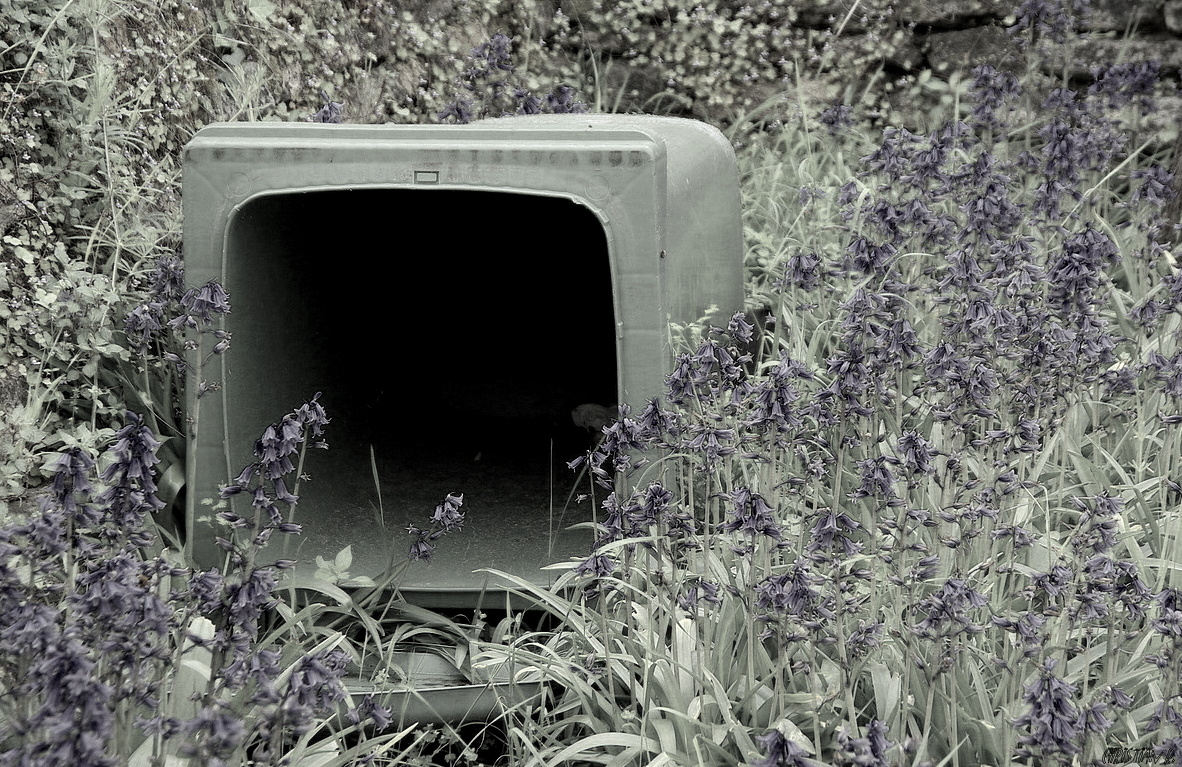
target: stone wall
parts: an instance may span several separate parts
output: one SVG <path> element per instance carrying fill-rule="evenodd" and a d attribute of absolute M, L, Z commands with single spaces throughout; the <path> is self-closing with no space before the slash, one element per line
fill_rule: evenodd
<path fill-rule="evenodd" d="M 1048 75 L 1067 78 L 1085 88 L 1096 66 L 1156 60 L 1165 84 L 1161 126 L 1168 133 L 1182 115 L 1175 93 L 1182 65 L 1182 0 L 1093 0 L 1090 9 L 1073 20 L 1075 28 L 1060 45 L 1048 45 L 1047 35 L 1034 43 L 1006 31 L 1017 23 L 1021 0 L 901 0 L 891 3 L 844 0 L 817 0 L 806 4 L 792 3 L 795 18 L 783 22 L 813 48 L 812 63 L 819 61 L 817 50 L 833 54 L 818 67 L 784 67 L 782 82 L 729 83 L 734 88 L 746 87 L 757 93 L 754 103 L 789 85 L 795 93 L 819 103 L 843 100 L 874 76 L 887 92 L 903 93 L 914 84 L 965 77 L 972 68 L 983 63 L 1020 74 L 1033 64 Z M 595 11 L 604 4 L 598 0 L 559 0 L 556 9 L 575 19 L 569 41 L 608 54 L 615 78 L 606 87 L 628 87 L 624 105 L 634 107 L 662 102 L 660 95 L 670 82 L 661 64 L 644 61 L 643 51 L 629 50 L 623 35 L 598 24 Z M 671 110 L 717 123 L 733 118 L 734 111 L 715 106 L 744 103 L 743 97 L 706 99 L 691 91 L 685 99 L 663 101 L 678 106 Z M 745 6 L 744 0 L 730 0 L 709 7 L 716 16 L 733 17 Z M 637 23 L 660 23 L 665 31 L 671 27 L 658 13 Z M 1047 0 L 1042 6 L 1071 6 L 1070 0 Z M 802 89 L 797 72 L 804 72 L 806 83 Z"/>

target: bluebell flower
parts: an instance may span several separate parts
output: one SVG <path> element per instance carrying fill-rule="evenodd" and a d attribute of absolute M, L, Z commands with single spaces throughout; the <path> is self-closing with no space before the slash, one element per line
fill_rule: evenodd
<path fill-rule="evenodd" d="M 225 585 L 224 578 L 218 570 L 212 569 L 207 571 L 191 573 L 188 580 L 188 595 L 198 613 L 207 614 L 221 606 Z"/>
<path fill-rule="evenodd" d="M 313 397 L 296 411 L 295 417 L 297 421 L 310 431 L 311 437 L 317 437 L 321 435 L 324 427 L 331 422 L 319 401 L 322 392 L 316 392 Z"/>
<path fill-rule="evenodd" d="M 822 125 L 826 127 L 831 136 L 839 136 L 844 129 L 854 125 L 853 110 L 850 105 L 840 104 L 835 104 L 828 107 L 821 112 L 818 118 Z"/>
<path fill-rule="evenodd" d="M 634 531 L 642 534 L 651 526 L 665 520 L 674 494 L 657 482 L 651 482 L 643 492 L 642 502 L 635 505 L 629 516 Z"/>
<path fill-rule="evenodd" d="M 1156 163 L 1147 168 L 1134 170 L 1130 175 L 1133 180 L 1140 180 L 1140 184 L 1134 187 L 1129 202 L 1132 206 L 1144 200 L 1154 206 L 1161 207 L 1165 205 L 1177 196 L 1173 186 L 1174 174 Z"/>
<path fill-rule="evenodd" d="M 935 470 L 932 461 L 934 456 L 939 454 L 931 442 L 925 439 L 912 429 L 904 431 L 896 445 L 896 453 L 900 458 L 902 464 L 910 474 L 930 474 Z"/>
<path fill-rule="evenodd" d="M 666 377 L 665 384 L 670 402 L 676 405 L 684 404 L 688 400 L 694 398 L 694 383 L 693 356 L 687 353 L 681 353 L 675 359 L 673 372 Z"/>
<path fill-rule="evenodd" d="M 862 188 L 857 180 L 851 180 L 840 186 L 837 202 L 842 209 L 840 214 L 842 219 L 847 222 L 853 218 L 854 212 L 852 209 L 852 204 L 857 201 L 862 193 Z"/>
<path fill-rule="evenodd" d="M 970 93 L 974 106 L 971 114 L 974 124 L 983 128 L 994 130 L 1004 127 L 1009 121 L 999 115 L 999 111 L 1008 104 L 1012 103 L 1021 92 L 1021 86 L 1017 78 L 1011 74 L 998 71 L 990 65 L 982 64 L 972 69 L 973 81 L 970 87 Z"/>
<path fill-rule="evenodd" d="M 859 767 L 889 767 L 890 763 L 887 758 L 886 753 L 894 744 L 887 739 L 887 727 L 885 722 L 875 719 L 866 725 L 866 734 L 859 738 L 852 737 L 845 725 L 840 726 L 836 734 L 838 750 L 834 757 L 838 765 L 855 765 Z"/>
<path fill-rule="evenodd" d="M 627 510 L 627 504 L 622 505 L 616 491 L 608 493 L 600 505 L 604 513 L 598 523 L 598 535 L 595 542 L 595 546 L 629 537 L 637 533 L 629 525 Z"/>
<path fill-rule="evenodd" d="M 735 454 L 738 450 L 734 445 L 737 438 L 736 430 L 729 427 L 716 426 L 699 422 L 690 425 L 681 443 L 682 448 L 692 453 L 700 454 L 700 465 L 703 470 L 709 470 L 716 466 L 721 458 Z"/>
<path fill-rule="evenodd" d="M 465 514 L 459 510 L 463 503 L 463 494 L 448 494 L 442 503 L 437 506 L 431 518 L 432 523 L 441 528 L 445 532 L 450 532 L 461 529 Z"/>
<path fill-rule="evenodd" d="M 458 124 L 467 124 L 471 122 L 473 118 L 473 106 L 471 100 L 465 99 L 458 99 L 447 103 L 444 108 L 437 115 L 437 119 L 442 122 L 451 119 Z"/>
<path fill-rule="evenodd" d="M 855 660 L 866 657 L 870 651 L 879 647 L 884 634 L 885 626 L 882 622 L 868 623 L 864 620 L 859 619 L 857 628 L 852 631 L 846 638 L 845 645 L 848 657 Z M 885 724 L 882 732 L 885 736 Z"/>
<path fill-rule="evenodd" d="M 1151 380 L 1158 385 L 1158 391 L 1166 394 L 1173 398 L 1182 398 L 1182 349 L 1167 358 L 1151 350 L 1149 354 L 1146 366 L 1151 373 Z"/>
<path fill-rule="evenodd" d="M 1033 545 L 1034 540 L 1030 533 L 1022 527 L 1015 525 L 1004 525 L 990 530 L 989 537 L 993 540 L 998 540 L 1002 538 L 1010 538 L 1012 546 L 1015 550 L 1027 547 Z"/>
<path fill-rule="evenodd" d="M 580 114 L 588 111 L 586 105 L 576 100 L 574 88 L 567 85 L 560 85 L 551 93 L 546 96 L 543 106 L 543 112 L 554 114 Z"/>
<path fill-rule="evenodd" d="M 529 115 L 544 113 L 559 114 L 582 113 L 587 111 L 586 105 L 576 99 L 574 88 L 561 84 L 544 98 L 539 98 L 523 87 L 512 86 L 506 77 L 514 71 L 512 60 L 512 41 L 507 35 L 498 33 L 472 50 L 466 59 L 466 66 L 458 81 L 462 88 L 472 94 L 472 98 L 458 98 L 449 103 L 437 115 L 438 120 L 464 124 L 478 118 L 504 116 L 512 114 Z"/>
<path fill-rule="evenodd" d="M 1074 580 L 1074 570 L 1062 564 L 1055 564 L 1050 571 L 1042 572 L 1036 572 L 1031 575 L 1032 584 L 1037 588 L 1053 599 L 1065 593 L 1070 585 Z"/>
<path fill-rule="evenodd" d="M 1106 168 L 1113 157 L 1124 150 L 1127 139 L 1114 123 L 1096 112 L 1090 102 L 1081 101 L 1075 91 L 1060 87 L 1052 91 L 1042 107 L 1054 116 L 1038 133 L 1045 143 L 1041 149 L 1042 169 L 1048 186 L 1039 193 L 1064 195 L 1076 200 L 1083 199 L 1078 187 L 1084 172 Z M 1057 209 L 1058 201 L 1039 200 L 1034 204 L 1037 210 L 1048 204 L 1050 209 Z"/>
<path fill-rule="evenodd" d="M 157 498 L 153 467 L 158 463 L 156 452 L 160 445 L 138 414 L 127 410 L 125 416 L 127 423 L 116 433 L 116 443 L 107 451 L 114 459 L 101 476 L 108 487 L 95 498 L 96 502 L 107 510 L 113 526 L 120 531 L 137 533 L 131 543 L 137 546 L 146 545 L 145 533 L 141 529 L 145 514 L 160 510 L 165 504 Z"/>
<path fill-rule="evenodd" d="M 459 510 L 463 503 L 463 495 L 449 493 L 441 504 L 437 505 L 431 517 L 432 525 L 429 529 L 422 529 L 415 525 L 411 525 L 406 529 L 413 539 L 409 549 L 409 558 L 413 561 L 429 561 L 435 548 L 434 542 L 451 532 L 461 529 L 466 515 Z"/>
<path fill-rule="evenodd" d="M 226 702 L 215 699 L 200 707 L 195 718 L 182 723 L 180 730 L 184 742 L 178 753 L 184 757 L 198 759 L 198 763 L 210 767 L 229 767 L 230 761 L 245 743 L 249 734 L 241 715 L 231 710 Z"/>
<path fill-rule="evenodd" d="M 1174 766 L 1182 764 L 1182 735 L 1170 738 L 1166 738 L 1153 746 L 1152 751 L 1155 756 L 1162 757 L 1169 760 L 1173 760 Z M 1182 732 L 1182 716 L 1174 712 L 1173 719 L 1173 723 L 1176 731 Z M 1170 711 L 1175 711 L 1170 707 Z"/>
<path fill-rule="evenodd" d="M 1154 601 L 1157 603 L 1159 614 L 1152 622 L 1152 628 L 1158 633 L 1170 639 L 1176 649 L 1182 645 L 1182 590 L 1172 587 L 1167 587 L 1154 596 Z"/>
<path fill-rule="evenodd" d="M 36 700 L 42 696 L 44 701 L 29 723 L 46 734 L 42 742 L 27 742 L 24 748 L 0 754 L 8 764 L 59 765 L 93 765 L 97 767 L 113 767 L 117 762 L 108 755 L 108 746 L 116 735 L 112 707 L 113 689 L 99 679 L 95 662 L 88 657 L 88 649 L 74 638 L 63 634 L 52 641 L 45 654 L 34 661 L 23 684 L 16 692 Z"/>
<path fill-rule="evenodd" d="M 831 600 L 813 586 L 824 579 L 812 572 L 812 561 L 805 559 L 796 559 L 785 574 L 767 576 L 754 585 L 756 608 L 771 614 L 765 618 L 774 619 L 780 616 L 787 616 L 802 622 L 810 621 L 831 620 L 837 616 L 830 607 Z"/>
<path fill-rule="evenodd" d="M 677 598 L 678 606 L 692 618 L 698 616 L 698 607 L 700 603 L 715 605 L 721 604 L 722 599 L 719 593 L 719 584 L 699 576 L 692 579 L 683 586 Z"/>
<path fill-rule="evenodd" d="M 810 531 L 810 540 L 804 549 L 810 553 L 823 552 L 831 552 L 836 549 L 840 551 L 841 555 L 847 557 L 860 552 L 862 548 L 862 544 L 853 540 L 852 535 L 857 531 L 862 529 L 862 525 L 843 512 L 835 512 L 831 509 L 825 508 L 818 511 L 816 521 Z"/>
<path fill-rule="evenodd" d="M 784 261 L 783 274 L 772 282 L 772 287 L 778 290 L 793 288 L 808 291 L 815 289 L 821 284 L 821 259 L 815 252 L 797 249 Z"/>
<path fill-rule="evenodd" d="M 121 683 L 128 686 L 121 694 L 148 694 L 153 690 L 152 677 L 158 665 L 170 659 L 165 643 L 171 633 L 173 610 L 154 591 L 153 563 L 144 561 L 139 555 L 121 552 L 90 567 L 76 578 L 75 591 L 66 598 L 72 624 L 82 628 L 91 647 L 97 650 L 111 667 L 120 671 Z"/>
<path fill-rule="evenodd" d="M 165 324 L 165 306 L 159 302 L 146 302 L 137 306 L 125 317 L 124 328 L 131 350 L 138 354 L 146 354 L 151 345 L 160 339 Z"/>
<path fill-rule="evenodd" d="M 909 567 L 903 577 L 891 572 L 888 576 L 888 581 L 897 586 L 906 586 L 910 588 L 915 584 L 925 582 L 935 576 L 939 569 L 939 557 L 934 555 L 928 555 L 922 557 L 914 564 Z M 908 518 L 919 518 L 924 526 L 934 526 L 936 522 L 929 520 L 927 511 L 914 509 L 907 512 Z M 926 544 L 919 542 L 915 544 L 909 544 L 903 548 L 907 550 L 928 551 Z M 889 564 L 893 562 L 893 555 L 887 551 L 879 554 L 883 561 Z"/>
<path fill-rule="evenodd" d="M 343 103 L 332 101 L 327 92 L 320 90 L 320 96 L 323 104 L 317 112 L 311 116 L 310 121 L 318 123 L 327 123 L 334 124 L 342 122 L 343 114 Z"/>
<path fill-rule="evenodd" d="M 59 627 L 60 614 L 56 608 L 42 604 L 29 603 L 25 594 L 17 592 L 5 594 L 4 614 L 7 620 L 7 625 L 0 626 L 0 651 L 7 657 L 39 657 L 47 655 L 60 632 Z"/>
<path fill-rule="evenodd" d="M 803 420 L 795 405 L 801 398 L 801 393 L 795 384 L 799 380 L 812 380 L 814 376 L 799 363 L 791 359 L 785 350 L 781 350 L 779 362 L 756 383 L 748 397 L 749 412 L 745 422 L 746 426 L 758 432 L 766 432 L 770 429 L 777 435 L 791 432 L 803 426 Z"/>
<path fill-rule="evenodd" d="M 380 704 L 373 693 L 366 693 L 362 698 L 360 703 L 355 707 L 348 710 L 346 716 L 352 724 L 359 724 L 366 721 L 372 722 L 378 733 L 387 729 L 393 720 L 392 713 L 388 708 Z"/>
<path fill-rule="evenodd" d="M 644 442 L 656 445 L 661 445 L 668 439 L 675 438 L 682 432 L 678 413 L 661 407 L 659 399 L 655 397 L 650 399 L 635 421 L 638 432 Z"/>
<path fill-rule="evenodd" d="M 949 343 L 945 342 L 932 347 L 923 358 L 927 377 L 935 381 L 949 381 L 962 380 L 968 373 L 968 364 L 963 358 L 959 349 Z"/>
<path fill-rule="evenodd" d="M 841 404 L 849 415 L 863 417 L 871 415 L 874 411 L 869 405 L 869 397 L 876 383 L 870 374 L 868 354 L 860 342 L 852 341 L 848 344 L 843 344 L 826 362 L 828 372 L 833 375 L 832 381 L 827 388 L 835 401 Z"/>
<path fill-rule="evenodd" d="M 1017 621 L 997 616 L 991 617 L 991 624 L 1012 632 L 1018 634 L 1026 648 L 1026 657 L 1032 657 L 1042 643 L 1044 638 L 1038 633 L 1048 620 L 1047 616 L 1031 611 L 1026 611 L 1020 615 Z"/>
<path fill-rule="evenodd" d="M 752 767 L 813 767 L 816 763 L 809 759 L 806 751 L 778 730 L 773 730 L 761 736 L 754 736 L 756 740 L 765 754 L 762 758 L 749 762 Z"/>
<path fill-rule="evenodd" d="M 407 527 L 407 531 L 414 539 L 410 547 L 408 556 L 411 561 L 429 561 L 435 548 L 429 539 L 430 531 L 424 530 L 414 525 Z"/>
<path fill-rule="evenodd" d="M 577 565 L 575 569 L 576 574 L 586 576 L 593 578 L 606 578 L 611 576 L 616 570 L 616 563 L 612 558 L 604 554 L 593 554 L 585 560 Z"/>
<path fill-rule="evenodd" d="M 967 202 L 960 205 L 960 209 L 965 215 L 965 230 L 969 233 L 985 240 L 1005 238 L 1015 231 L 1024 219 L 1022 208 L 1009 199 L 1008 191 L 1004 185 L 1005 178 L 1001 177 L 990 181 Z"/>
<path fill-rule="evenodd" d="M 283 696 L 276 723 L 282 726 L 282 731 L 301 736 L 309 730 L 319 716 L 331 711 L 340 703 L 349 697 L 342 680 L 349 658 L 343 650 L 333 649 L 306 656 L 297 662 L 288 680 L 287 690 Z"/>
<path fill-rule="evenodd" d="M 250 690 L 249 700 L 252 704 L 270 706 L 279 703 L 282 697 L 278 684 L 282 671 L 280 662 L 284 656 L 280 649 L 258 648 L 255 651 L 237 661 L 241 666 L 245 684 Z"/>
<path fill-rule="evenodd" d="M 592 470 L 602 466 L 604 462 L 610 459 L 617 471 L 625 472 L 632 467 L 630 451 L 643 452 L 654 436 L 651 430 L 651 420 L 642 423 L 630 416 L 631 410 L 627 404 L 619 405 L 618 418 L 603 429 L 603 436 L 598 447 L 592 453 L 591 460 Z M 651 418 L 657 416 L 646 408 L 646 412 Z M 665 420 L 662 425 L 667 425 L 673 421 Z"/>
<path fill-rule="evenodd" d="M 221 602 L 218 612 L 211 616 L 219 630 L 214 643 L 216 648 L 225 652 L 228 663 L 221 671 L 221 678 L 227 688 L 232 690 L 241 689 L 250 680 L 251 660 L 254 654 L 254 646 L 258 639 L 262 617 L 277 601 L 272 595 L 278 580 L 272 568 L 255 568 L 236 581 L 223 583 Z"/>
<path fill-rule="evenodd" d="M 1090 4 L 1090 0 L 1024 0 L 1016 11 L 1017 23 L 1008 29 L 1011 34 L 1027 36 L 1019 38 L 1025 44 L 1047 38 L 1056 43 L 1064 42 L 1068 34 L 1075 29 L 1077 16 L 1086 12 Z"/>
<path fill-rule="evenodd" d="M 754 329 L 754 325 L 748 321 L 742 312 L 736 312 L 730 319 L 725 330 L 726 334 L 736 343 L 742 345 L 748 344 L 752 341 Z"/>
<path fill-rule="evenodd" d="M 721 532 L 741 533 L 752 546 L 759 537 L 767 537 L 779 544 L 784 541 L 782 529 L 775 517 L 775 512 L 759 493 L 753 493 L 748 487 L 738 487 L 726 495 L 730 503 L 726 512 L 728 519 L 718 524 Z"/>
<path fill-rule="evenodd" d="M 514 69 L 511 60 L 512 41 L 508 36 L 502 33 L 496 33 L 487 41 L 482 43 L 471 51 L 471 58 L 475 61 L 475 65 L 484 68 L 478 71 L 481 76 L 489 74 L 497 71 L 510 72 Z"/>
<path fill-rule="evenodd" d="M 752 767 L 813 767 L 816 763 L 809 759 L 806 750 L 798 746 L 778 729 L 773 729 L 769 733 L 754 736 L 756 741 L 765 754 L 764 758 L 747 763 Z"/>
<path fill-rule="evenodd" d="M 542 113 L 542 101 L 527 90 L 521 87 L 513 89 L 513 97 L 517 104 L 516 114 L 521 115 L 533 115 Z"/>
<path fill-rule="evenodd" d="M 889 499 L 895 497 L 895 476 L 888 466 L 888 459 L 882 455 L 858 461 L 860 481 L 859 487 L 850 494 L 851 499 L 872 498 Z"/>
<path fill-rule="evenodd" d="M 863 236 L 856 236 L 847 248 L 850 266 L 867 275 L 884 275 L 892 273 L 898 248 L 890 241 L 880 243 Z"/>
<path fill-rule="evenodd" d="M 1157 61 L 1139 61 L 1120 64 L 1111 64 L 1092 68 L 1095 81 L 1088 89 L 1089 95 L 1100 97 L 1108 108 L 1117 109 L 1136 102 L 1142 115 L 1150 113 L 1154 107 L 1154 92 L 1159 80 L 1162 65 Z"/>
<path fill-rule="evenodd" d="M 1069 765 L 1080 750 L 1079 741 L 1082 736 L 1081 712 L 1075 700 L 1077 688 L 1053 674 L 1056 663 L 1055 659 L 1046 659 L 1035 679 L 1026 685 L 1023 699 L 1029 706 L 1029 711 L 1013 720 L 1014 727 L 1026 732 L 1019 736 L 1014 756 L 1019 759 L 1044 759 L 1043 763 Z"/>
<path fill-rule="evenodd" d="M 919 612 L 924 614 L 924 618 L 910 629 L 917 635 L 926 638 L 953 638 L 962 634 L 975 635 L 985 630 L 984 626 L 973 621 L 969 613 L 988 605 L 987 598 L 970 587 L 962 578 L 948 578 L 938 591 L 922 600 L 915 608 Z"/>
<path fill-rule="evenodd" d="M 1080 557 L 1110 552 L 1116 544 L 1116 534 L 1124 503 L 1122 498 L 1105 493 L 1086 499 L 1076 496 L 1069 498 L 1070 503 L 1081 513 L 1076 533 L 1070 539 L 1071 546 Z"/>
<path fill-rule="evenodd" d="M 192 288 L 185 293 L 180 300 L 180 304 L 186 311 L 186 317 L 191 321 L 183 323 L 196 328 L 198 324 L 209 325 L 213 324 L 216 316 L 229 313 L 230 309 L 228 294 L 219 282 L 212 279 L 199 288 Z"/>
<path fill-rule="evenodd" d="M 1124 609 L 1127 615 L 1134 621 L 1143 621 L 1147 614 L 1147 608 L 1153 596 L 1142 579 L 1135 563 L 1125 560 L 1115 560 L 1105 554 L 1094 556 L 1085 565 L 1085 587 L 1092 591 L 1114 597 Z"/>
<path fill-rule="evenodd" d="M 98 525 L 101 519 L 101 512 L 92 505 L 89 497 L 93 488 L 89 476 L 90 471 L 94 466 L 94 461 L 81 447 L 69 447 L 50 463 L 49 468 L 53 473 L 52 486 L 53 497 L 58 507 L 67 515 L 76 518 L 79 527 L 93 527 Z"/>
<path fill-rule="evenodd" d="M 179 302 L 184 293 L 184 269 L 182 259 L 176 255 L 165 255 L 157 258 L 153 263 L 149 293 L 152 300 L 164 304 Z"/>
<path fill-rule="evenodd" d="M 888 180 L 901 180 L 911 169 L 911 160 L 916 146 L 924 139 L 904 129 L 898 128 L 888 128 L 883 131 L 883 139 L 878 149 L 860 159 L 868 172 L 882 175 Z"/>
<path fill-rule="evenodd" d="M 1100 282 L 1100 276 L 1106 265 L 1116 265 L 1120 260 L 1119 252 L 1108 236 L 1088 226 L 1084 231 L 1073 234 L 1066 238 L 1061 249 L 1056 254 L 1047 273 L 1051 286 L 1048 296 L 1049 302 L 1062 310 L 1090 314 L 1094 309 L 1094 297 Z"/>
<path fill-rule="evenodd" d="M 902 179 L 921 190 L 933 185 L 941 188 L 949 182 L 945 168 L 952 146 L 952 136 L 933 131 L 927 138 L 925 148 L 917 148 L 912 157 L 910 174 Z"/>

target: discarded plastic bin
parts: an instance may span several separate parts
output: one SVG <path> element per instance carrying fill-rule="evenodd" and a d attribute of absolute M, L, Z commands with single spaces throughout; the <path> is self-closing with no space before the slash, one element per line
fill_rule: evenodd
<path fill-rule="evenodd" d="M 720 322 L 742 306 L 742 246 L 737 174 L 732 148 L 718 131 L 697 121 L 649 116 L 559 115 L 496 119 L 463 126 L 236 123 L 203 128 L 184 149 L 184 258 L 190 286 L 218 278 L 230 294 L 232 346 L 203 377 L 222 381 L 222 392 L 202 398 L 197 435 L 190 440 L 187 534 L 192 556 L 205 567 L 221 563 L 207 500 L 252 461 L 252 445 L 265 428 L 318 392 L 332 422 L 325 431 L 330 450 L 309 452 L 295 516 L 304 529 L 287 554 L 307 568 L 351 545 L 350 575 L 374 576 L 409 549 L 408 525 L 424 526 L 447 493 L 464 493 L 465 528 L 441 540 L 430 562 L 409 567 L 399 585 L 404 594 L 429 607 L 471 604 L 481 592 L 504 590 L 477 569 L 493 568 L 544 584 L 552 575 L 544 565 L 589 554 L 592 532 L 570 526 L 594 518 L 592 503 L 568 504 L 576 477 L 565 465 L 593 444 L 586 405 L 639 407 L 660 393 L 673 362 L 668 323 L 698 320 L 713 306 Z"/>

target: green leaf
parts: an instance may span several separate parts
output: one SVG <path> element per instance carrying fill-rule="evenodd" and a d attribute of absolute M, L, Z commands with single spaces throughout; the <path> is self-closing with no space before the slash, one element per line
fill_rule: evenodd
<path fill-rule="evenodd" d="M 247 0 L 246 5 L 247 11 L 252 15 L 260 22 L 266 22 L 275 14 L 276 8 L 275 4 L 269 0 Z"/>
<path fill-rule="evenodd" d="M 335 558 L 335 567 L 338 573 L 342 575 L 348 572 L 352 562 L 351 543 L 338 552 Z"/>
<path fill-rule="evenodd" d="M 899 704 L 901 692 L 901 679 L 880 661 L 871 661 L 867 665 L 870 671 L 878 717 L 886 719 L 891 716 Z"/>

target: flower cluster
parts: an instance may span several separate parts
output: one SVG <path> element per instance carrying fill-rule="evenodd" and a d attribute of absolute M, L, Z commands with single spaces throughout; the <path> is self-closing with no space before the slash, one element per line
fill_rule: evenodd
<path fill-rule="evenodd" d="M 233 564 L 253 563 L 253 552 L 265 545 L 273 533 L 298 534 L 302 528 L 288 519 L 279 503 L 283 504 L 289 512 L 295 508 L 299 499 L 288 486 L 288 475 L 296 473 L 296 488 L 302 473 L 302 463 L 309 438 L 320 437 L 329 420 L 319 401 L 320 392 L 297 410 L 285 416 L 279 423 L 268 426 L 253 448 L 257 460 L 246 466 L 232 483 L 220 489 L 221 499 L 232 499 L 240 495 L 249 495 L 253 516 L 246 517 L 233 510 L 219 512 L 218 520 L 236 532 L 231 538 L 218 537 L 218 546 L 228 553 Z M 328 446 L 322 440 L 314 445 L 323 448 Z"/>
<path fill-rule="evenodd" d="M 104 766 L 128 763 L 132 752 L 195 758 L 206 764 L 227 764 L 247 753 L 263 762 L 279 764 L 294 738 L 319 724 L 349 699 L 341 681 L 347 656 L 339 650 L 318 651 L 285 663 L 282 647 L 264 645 L 261 630 L 276 599 L 277 570 L 252 565 L 267 537 L 257 534 L 226 571 L 193 572 L 147 553 L 156 540 L 151 516 L 160 508 L 153 474 L 159 443 L 138 415 L 130 413 L 105 457 L 101 491 L 94 488 L 95 461 L 78 447 L 66 449 L 52 463 L 53 481 L 38 516 L 0 530 L 0 711 L 0 762 L 38 766 L 69 763 Z M 315 398 L 291 417 L 309 434 L 316 434 L 327 421 Z M 389 723 L 389 712 L 370 699 L 351 716 Z M 280 459 L 260 456 L 258 475 Z M 192 699 L 177 700 L 177 686 L 195 693 Z M 186 669 L 207 667 L 198 683 Z"/>
<path fill-rule="evenodd" d="M 457 98 L 447 104 L 437 115 L 437 120 L 465 124 L 482 118 L 512 115 L 565 114 L 587 112 L 586 106 L 575 99 L 575 89 L 563 84 L 543 97 L 538 97 L 525 88 L 512 85 L 509 78 L 514 71 L 511 39 L 503 33 L 499 33 L 472 50 L 467 59 L 467 66 L 458 81 L 462 89 L 468 92 L 469 96 Z"/>
<path fill-rule="evenodd" d="M 155 261 L 146 301 L 138 305 L 129 312 L 124 321 L 124 330 L 132 350 L 144 356 L 158 344 L 166 341 L 168 337 L 164 332 L 170 321 L 169 314 L 176 311 L 184 294 L 184 274 L 182 262 L 177 256 L 162 256 Z"/>
<path fill-rule="evenodd" d="M 974 70 L 965 115 L 923 133 L 889 127 L 862 157 L 859 177 L 831 191 L 812 178 L 795 178 L 760 215 L 793 211 L 777 258 L 759 249 L 763 314 L 736 314 L 725 327 L 707 326 L 675 356 L 664 394 L 635 419 L 625 406 L 603 443 L 579 461 L 604 490 L 595 550 L 573 576 L 600 581 L 592 595 L 632 630 L 623 608 L 657 585 L 673 584 L 678 620 L 693 620 L 702 652 L 719 638 L 710 627 L 754 623 L 755 634 L 728 646 L 749 663 L 764 651 L 793 694 L 825 696 L 846 685 L 848 723 L 827 746 L 833 763 L 879 764 L 947 757 L 968 731 L 941 733 L 932 721 L 949 721 L 968 672 L 976 683 L 1021 694 L 1030 713 L 1011 722 L 1007 740 L 965 746 L 960 758 L 1000 764 L 1011 758 L 1096 762 L 1102 738 L 1130 735 L 1120 711 L 1130 710 L 1133 682 L 1115 684 L 1114 657 L 1140 659 L 1145 624 L 1155 620 L 1157 649 L 1177 626 L 1167 598 L 1153 605 L 1150 552 L 1174 550 L 1160 535 L 1160 515 L 1178 499 L 1175 462 L 1158 451 L 1177 441 L 1182 375 L 1174 312 L 1182 302 L 1182 282 L 1160 237 L 1160 212 L 1175 180 L 1157 164 L 1117 160 L 1130 141 L 1116 111 L 1148 99 L 1159 69 L 1148 64 L 1102 68 L 1088 90 L 1051 89 L 984 65 Z M 1064 34 L 1075 10 L 1066 3 L 1029 2 L 1018 12 L 1018 31 L 1037 43 Z M 695 546 L 673 545 L 644 499 L 643 488 L 658 486 L 672 495 L 659 504 L 699 522 L 680 533 Z M 1173 747 L 1180 690 L 1147 691 L 1158 705 L 1161 748 Z M 763 749 L 765 763 L 793 763 L 793 740 L 772 732 Z M 819 118 L 820 126 L 839 132 L 850 113 L 834 107 Z M 1173 674 L 1182 654 L 1144 652 L 1161 669 Z M 915 727 L 924 736 L 888 746 L 888 735 Z M 1132 456 L 1136 434 L 1154 434 L 1152 450 Z M 836 217 L 830 229 L 798 225 L 828 211 Z M 948 705 L 947 718 L 925 719 L 932 707 Z M 989 723 L 997 713 L 987 705 L 977 715 Z M 927 708 L 905 702 L 927 694 Z"/>
<path fill-rule="evenodd" d="M 429 561 L 435 548 L 435 542 L 446 534 L 461 529 L 466 514 L 459 510 L 463 503 L 463 494 L 448 494 L 442 503 L 435 508 L 431 518 L 431 528 L 422 529 L 412 524 L 407 530 L 413 539 L 409 554 L 411 561 Z"/>
<path fill-rule="evenodd" d="M 1013 721 L 1015 727 L 1025 731 L 1019 738 L 1015 756 L 1021 759 L 1039 758 L 1044 763 L 1070 765 L 1080 748 L 1077 742 L 1082 729 L 1090 724 L 1084 718 L 1075 702 L 1076 687 L 1064 681 L 1053 673 L 1057 662 L 1053 659 L 1046 659 L 1035 679 L 1026 685 L 1023 701 L 1031 708 Z"/>
<path fill-rule="evenodd" d="M 321 91 L 320 95 L 323 105 L 310 119 L 311 122 L 335 124 L 342 123 L 343 115 L 344 104 L 340 102 L 334 102 L 325 91 Z"/>

